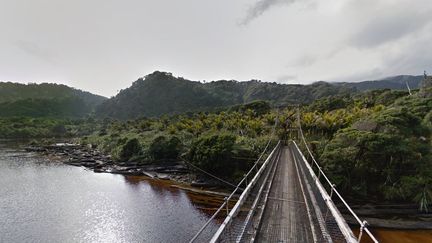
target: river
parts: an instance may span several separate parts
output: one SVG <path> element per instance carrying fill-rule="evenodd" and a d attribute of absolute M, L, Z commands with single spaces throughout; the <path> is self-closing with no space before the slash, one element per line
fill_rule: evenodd
<path fill-rule="evenodd" d="M 193 202 L 192 197 L 182 190 L 170 187 L 168 183 L 144 180 L 134 177 L 110 174 L 100 174 L 77 167 L 70 166 L 48 160 L 34 154 L 16 151 L 5 146 L 0 144 L 0 242 L 154 242 L 184 242 L 190 239 L 208 219 L 209 215 L 199 209 L 199 205 Z M 214 229 L 218 226 L 216 222 L 211 225 L 209 229 Z"/>
<path fill-rule="evenodd" d="M 205 208 L 215 206 L 203 206 L 202 201 L 213 201 L 218 199 L 205 197 L 201 197 L 171 186 L 169 182 L 150 180 L 137 177 L 109 174 L 100 174 L 77 167 L 69 166 L 34 154 L 21 151 L 13 144 L 0 141 L 0 242 L 167 242 L 187 242 L 210 217 Z M 376 229 L 375 233 L 383 243 L 410 242 L 432 242 L 432 231 L 409 231 Z M 212 222 L 209 229 L 213 232 L 218 226 L 218 222 Z"/>

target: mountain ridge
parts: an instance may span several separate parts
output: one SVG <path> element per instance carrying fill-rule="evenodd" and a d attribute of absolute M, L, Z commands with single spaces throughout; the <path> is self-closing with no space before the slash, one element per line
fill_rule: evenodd
<path fill-rule="evenodd" d="M 274 82 L 265 82 L 253 79 L 248 81 L 222 80 L 204 82 L 189 80 L 182 77 L 176 77 L 168 72 L 155 71 L 133 82 L 131 86 L 122 90 L 115 96 L 108 98 L 61 84 L 49 83 L 36 84 L 32 83 L 25 84 L 10 82 L 0 82 L 0 116 L 43 116 L 80 117 L 95 113 L 97 117 L 104 117 L 122 119 L 131 119 L 141 117 L 155 117 L 163 115 L 170 115 L 188 112 L 206 111 L 248 103 L 258 100 L 267 101 L 274 105 L 299 104 L 307 104 L 317 99 L 337 95 L 345 95 L 377 89 L 386 89 L 405 90 L 407 80 L 411 89 L 418 89 L 423 76 L 401 75 L 375 80 L 369 80 L 357 82 L 334 82 L 318 81 L 308 85 L 296 84 L 282 84 Z M 62 106 L 67 108 L 62 111 Z"/>
<path fill-rule="evenodd" d="M 26 84 L 11 82 L 0 82 L 0 117 L 24 116 L 31 117 L 83 117 L 92 113 L 98 105 L 108 98 L 61 84 L 49 83 L 40 83 L 42 84 L 30 83 Z"/>
<path fill-rule="evenodd" d="M 333 95 L 343 95 L 355 92 L 354 88 L 343 85 L 336 85 L 325 82 L 316 82 L 310 85 L 290 84 L 281 84 L 266 82 L 255 80 L 246 81 L 224 80 L 213 81 L 204 83 L 185 79 L 181 77 L 174 77 L 171 73 L 156 71 L 135 81 L 129 88 L 121 90 L 117 95 L 103 102 L 96 110 L 96 114 L 101 117 L 111 117 L 123 119 L 137 118 L 143 116 L 159 116 L 165 114 L 176 114 L 191 111 L 200 111 L 229 106 L 247 103 L 258 100 L 265 100 L 277 105 L 297 103 L 309 103 L 316 99 Z"/>

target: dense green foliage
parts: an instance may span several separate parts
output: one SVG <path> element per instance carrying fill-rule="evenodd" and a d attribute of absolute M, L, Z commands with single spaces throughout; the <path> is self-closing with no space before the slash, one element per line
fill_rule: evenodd
<path fill-rule="evenodd" d="M 106 98 L 63 85 L 45 83 L 41 84 L 34 84 L 4 83 L 0 83 L 0 117 L 12 117 L 21 116 L 26 117 L 77 118 L 84 117 L 93 112 L 96 106 L 102 103 Z"/>
<path fill-rule="evenodd" d="M 70 98 L 39 99 L 30 99 L 20 100 L 12 102 L 8 102 L 0 103 L 0 117 L 84 117 L 92 112 L 93 108 L 86 103 L 81 99 L 72 97 Z"/>
<path fill-rule="evenodd" d="M 232 80 L 223 80 L 204 83 L 192 81 L 179 77 L 175 77 L 170 73 L 156 71 L 134 82 L 131 87 L 123 90 L 116 96 L 104 102 L 97 110 L 97 114 L 101 117 L 112 117 L 120 119 L 134 119 L 140 117 L 152 117 L 169 114 L 179 114 L 190 111 L 212 111 L 230 106 L 239 105 L 259 100 L 267 101 L 276 106 L 288 104 L 308 104 L 317 99 L 339 95 L 351 95 L 359 91 L 379 88 L 400 89 L 406 90 L 406 81 L 410 82 L 411 88 L 417 88 L 422 76 L 399 76 L 382 80 L 353 83 L 336 83 L 318 82 L 308 85 L 293 85 L 263 82 L 256 80 L 239 82 Z"/>
<path fill-rule="evenodd" d="M 25 118 L 16 117 L 12 118 L 0 118 L 0 139 L 9 138 L 17 138 L 21 139 L 34 138 L 51 138 L 78 137 L 90 134 L 99 129 L 97 124 L 91 119 L 81 119 L 77 120 L 65 119 L 37 118 Z"/>
<path fill-rule="evenodd" d="M 416 76 L 406 75 L 401 75 L 399 76 L 389 77 L 384 79 L 376 80 L 372 80 L 359 82 L 345 83 L 340 83 L 341 85 L 345 85 L 349 87 L 353 87 L 360 91 L 364 91 L 382 89 L 405 90 L 406 90 L 406 84 L 407 82 L 411 89 L 416 89 L 420 87 L 420 84 L 423 79 L 423 75 Z"/>
<path fill-rule="evenodd" d="M 275 104 L 300 103 L 308 103 L 318 98 L 340 94 L 346 94 L 354 92 L 354 89 L 341 85 L 334 85 L 323 82 L 318 82 L 311 85 L 288 85 L 262 82 L 255 80 L 245 82 L 229 81 L 218 81 L 207 83 L 194 82 L 181 78 L 174 77 L 170 73 L 160 72 L 154 72 L 141 79 L 135 81 L 131 87 L 122 91 L 116 96 L 104 102 L 97 110 L 98 115 L 104 117 L 113 117 L 123 119 L 130 119 L 130 118 L 159 116 L 163 114 L 174 114 L 183 113 L 189 111 L 196 111 L 211 110 L 220 107 L 225 107 L 234 105 L 247 103 L 258 100 L 265 100 Z"/>
<path fill-rule="evenodd" d="M 35 84 L 35 83 L 24 84 L 8 82 L 0 82 L 0 103 L 7 102 L 11 102 L 19 100 L 32 99 L 51 99 L 55 98 L 59 99 L 64 98 L 76 97 L 80 98 L 86 103 L 94 106 L 99 104 L 107 98 L 100 96 L 66 86 L 66 85 L 50 83 Z"/>
<path fill-rule="evenodd" d="M 99 115 L 116 117 L 121 119 L 106 118 L 102 120 L 84 119 L 73 120 L 62 118 L 86 116 L 92 108 L 77 97 L 52 97 L 48 100 L 35 97 L 0 101 L 0 116 L 9 117 L 0 119 L 0 138 L 43 138 L 76 137 L 84 144 L 89 144 L 111 155 L 116 162 L 155 163 L 184 159 L 203 169 L 234 182 L 247 171 L 266 145 L 276 121 L 275 134 L 280 139 L 295 138 L 297 133 L 289 129 L 296 126 L 297 115 L 295 108 L 282 108 L 278 110 L 273 107 L 293 103 L 304 103 L 301 113 L 302 126 L 314 155 L 343 194 L 355 200 L 373 200 L 385 202 L 415 202 L 423 212 L 432 209 L 432 89 L 422 87 L 420 91 L 415 90 L 411 96 L 405 91 L 385 89 L 358 93 L 343 84 L 333 85 L 321 82 L 306 86 L 296 85 L 281 85 L 256 81 L 243 82 L 229 81 L 219 81 L 204 84 L 174 77 L 168 73 L 156 72 L 135 82 L 131 88 L 123 91 L 116 97 L 105 102 L 98 110 Z M 50 117 L 46 118 L 18 118 L 13 116 Z M 207 110 L 198 113 L 184 111 Z M 131 116 L 134 120 L 123 120 Z"/>
<path fill-rule="evenodd" d="M 156 137 L 150 144 L 148 152 L 150 157 L 155 160 L 173 160 L 178 159 L 179 156 L 182 150 L 182 143 L 178 137 L 174 136 L 172 136 L 169 138 L 166 137 L 161 135 L 161 136 Z"/>
<path fill-rule="evenodd" d="M 135 156 L 138 156 L 141 152 L 141 146 L 139 141 L 137 138 L 133 138 L 129 140 L 125 143 L 125 144 L 121 146 L 121 149 L 119 155 L 119 159 L 123 161 L 128 161 Z"/>
<path fill-rule="evenodd" d="M 358 199 L 370 199 L 392 201 L 410 201 L 419 203 L 421 210 L 427 210 L 432 201 L 432 136 L 432 127 L 430 121 L 432 106 L 432 99 L 419 97 L 418 95 L 409 96 L 402 92 L 386 90 L 370 92 L 354 98 L 350 103 L 345 97 L 338 98 L 334 97 L 331 103 L 328 99 L 317 102 L 309 107 L 330 107 L 323 113 L 315 116 L 316 112 L 302 114 L 309 136 L 317 138 L 322 134 L 327 135 L 313 141 L 314 151 L 319 158 L 325 170 L 344 193 Z M 307 118 L 316 116 L 317 120 Z"/>
<path fill-rule="evenodd" d="M 98 131 L 89 136 L 82 138 L 82 143 L 91 144 L 101 150 L 111 154 L 116 161 L 131 161 L 141 163 L 156 163 L 184 159 L 217 175 L 235 182 L 243 173 L 249 169 L 252 163 L 263 149 L 267 141 L 276 117 L 276 112 L 270 108 L 268 103 L 258 102 L 251 104 L 247 104 L 243 107 L 238 106 L 223 112 L 211 113 L 200 112 L 188 115 L 163 116 L 159 118 L 144 118 L 126 121 L 116 120 L 105 120 Z"/>

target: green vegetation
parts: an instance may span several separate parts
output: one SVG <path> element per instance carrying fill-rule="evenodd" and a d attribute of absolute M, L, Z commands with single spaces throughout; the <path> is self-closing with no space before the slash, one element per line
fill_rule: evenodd
<path fill-rule="evenodd" d="M 0 82 L 0 117 L 39 117 L 62 118 L 81 118 L 85 117 L 94 111 L 95 107 L 102 103 L 106 98 L 69 87 L 64 85 L 52 84 L 45 83 L 41 84 L 33 84 L 3 83 Z"/>
<path fill-rule="evenodd" d="M 353 93 L 355 89 L 342 85 L 335 85 L 324 82 L 319 82 L 309 85 L 288 85 L 273 83 L 262 82 L 257 80 L 253 80 L 245 82 L 229 81 L 215 81 L 207 83 L 201 83 L 175 77 L 170 73 L 156 71 L 134 82 L 131 87 L 121 91 L 117 96 L 105 101 L 102 105 L 97 108 L 97 115 L 103 117 L 112 117 L 120 119 L 135 119 L 141 117 L 152 117 L 170 114 L 179 114 L 190 111 L 213 111 L 219 108 L 248 103 L 259 100 L 264 100 L 276 105 L 294 103 L 309 103 L 316 99 L 333 95 Z"/>
<path fill-rule="evenodd" d="M 114 97 L 106 101 L 98 107 L 96 112 L 99 117 L 108 117 L 120 119 L 135 119 L 141 117 L 156 117 L 164 115 L 182 114 L 186 112 L 213 111 L 220 111 L 232 106 L 244 104 L 259 100 L 266 101 L 274 106 L 290 104 L 309 104 L 315 100 L 332 96 L 351 95 L 360 91 L 371 90 L 379 88 L 400 89 L 406 90 L 406 80 L 413 89 L 418 87 L 423 76 L 400 76 L 374 81 L 367 81 L 355 83 L 336 83 L 318 82 L 308 85 L 293 85 L 264 82 L 253 80 L 240 82 L 233 80 L 223 80 L 204 83 L 188 80 L 181 77 L 174 77 L 171 73 L 157 71 L 137 80 L 129 88 L 122 90 Z"/>
<path fill-rule="evenodd" d="M 299 102 L 305 104 L 301 110 L 302 127 L 315 156 L 340 191 L 352 200 L 400 203 L 405 202 L 417 203 L 422 211 L 431 210 L 432 197 L 432 87 L 423 85 L 411 95 L 404 91 L 385 89 L 358 93 L 347 87 L 320 82 L 310 85 L 281 85 L 256 81 L 243 82 L 221 81 L 204 84 L 173 77 L 170 73 L 156 72 L 135 82 L 131 88 L 121 91 L 118 96 L 103 103 L 97 110 L 98 119 L 68 119 L 67 117 L 86 117 L 94 107 L 75 97 L 50 97 L 50 100 L 24 96 L 17 100 L 0 100 L 0 138 L 46 138 L 73 137 L 111 155 L 115 162 L 152 163 L 164 163 L 182 159 L 234 183 L 249 169 L 267 143 L 276 120 L 275 139 L 295 138 L 297 134 L 289 129 L 296 125 L 297 114 L 294 108 L 282 108 L 276 111 L 275 106 Z"/>
<path fill-rule="evenodd" d="M 429 211 L 432 200 L 432 148 L 432 127 L 430 121 L 432 106 L 432 98 L 423 98 L 416 95 L 410 96 L 398 91 L 383 90 L 366 93 L 355 97 L 350 103 L 345 97 L 334 97 L 331 101 L 327 99 L 316 102 L 309 107 L 326 107 L 324 113 L 319 113 L 310 111 L 303 114 L 303 118 L 308 136 L 317 139 L 311 141 L 316 155 L 322 163 L 324 169 L 345 195 L 349 195 L 358 200 L 380 200 L 398 202 L 409 201 L 418 203 L 421 210 Z"/>
<path fill-rule="evenodd" d="M 92 133 L 97 130 L 99 125 L 97 125 L 93 119 L 62 119 L 40 118 L 12 117 L 14 118 L 0 118 L 0 138 L 28 139 L 29 138 L 63 138 L 67 137 L 72 138 L 84 136 Z"/>
<path fill-rule="evenodd" d="M 181 140 L 177 137 L 176 136 L 172 136 L 168 138 L 162 135 L 157 137 L 151 142 L 151 143 L 148 150 L 149 154 L 150 157 L 154 160 L 173 160 L 178 159 L 180 154 L 182 150 L 182 144 Z"/>
<path fill-rule="evenodd" d="M 34 83 L 24 84 L 8 82 L 0 82 L 0 103 L 18 101 L 18 100 L 35 99 L 56 99 L 75 97 L 80 98 L 86 103 L 95 106 L 99 104 L 107 98 L 97 95 L 91 94 L 91 93 L 72 88 L 65 85 L 59 84 L 48 83 L 36 84 Z"/>
<path fill-rule="evenodd" d="M 101 125 L 99 130 L 92 134 L 81 139 L 82 143 L 91 144 L 101 150 L 112 155 L 113 159 L 120 162 L 155 163 L 179 160 L 180 157 L 221 177 L 234 181 L 250 168 L 251 164 L 258 156 L 268 141 L 270 132 L 274 124 L 276 116 L 276 111 L 271 109 L 268 103 L 259 101 L 241 106 L 236 106 L 226 111 L 207 113 L 203 112 L 171 116 L 163 116 L 159 118 L 143 118 L 127 121 L 106 119 Z"/>

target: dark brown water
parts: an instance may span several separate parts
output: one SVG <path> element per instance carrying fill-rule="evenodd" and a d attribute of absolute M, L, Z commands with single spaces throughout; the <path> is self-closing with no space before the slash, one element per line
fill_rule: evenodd
<path fill-rule="evenodd" d="M 135 177 L 125 177 L 121 175 L 105 174 L 99 174 L 76 167 L 69 166 L 54 162 L 31 154 L 10 149 L 10 145 L 5 146 L 4 141 L 0 147 L 0 242 L 158 242 L 187 242 L 209 217 L 205 210 L 201 210 L 197 204 L 193 203 L 190 196 L 185 191 L 171 187 L 165 183 L 142 180 Z M 214 222 L 210 228 L 215 229 L 218 222 Z"/>
<path fill-rule="evenodd" d="M 381 229 L 375 229 L 374 233 L 381 243 L 432 243 L 432 230 L 401 230 Z"/>
<path fill-rule="evenodd" d="M 389 229 L 380 228 L 376 229 L 371 229 L 375 237 L 382 243 L 432 243 L 432 230 L 405 230 Z M 362 239 L 361 243 L 373 243 L 373 241 L 365 235 Z M 358 229 L 353 229 L 354 233 L 358 236 Z"/>

